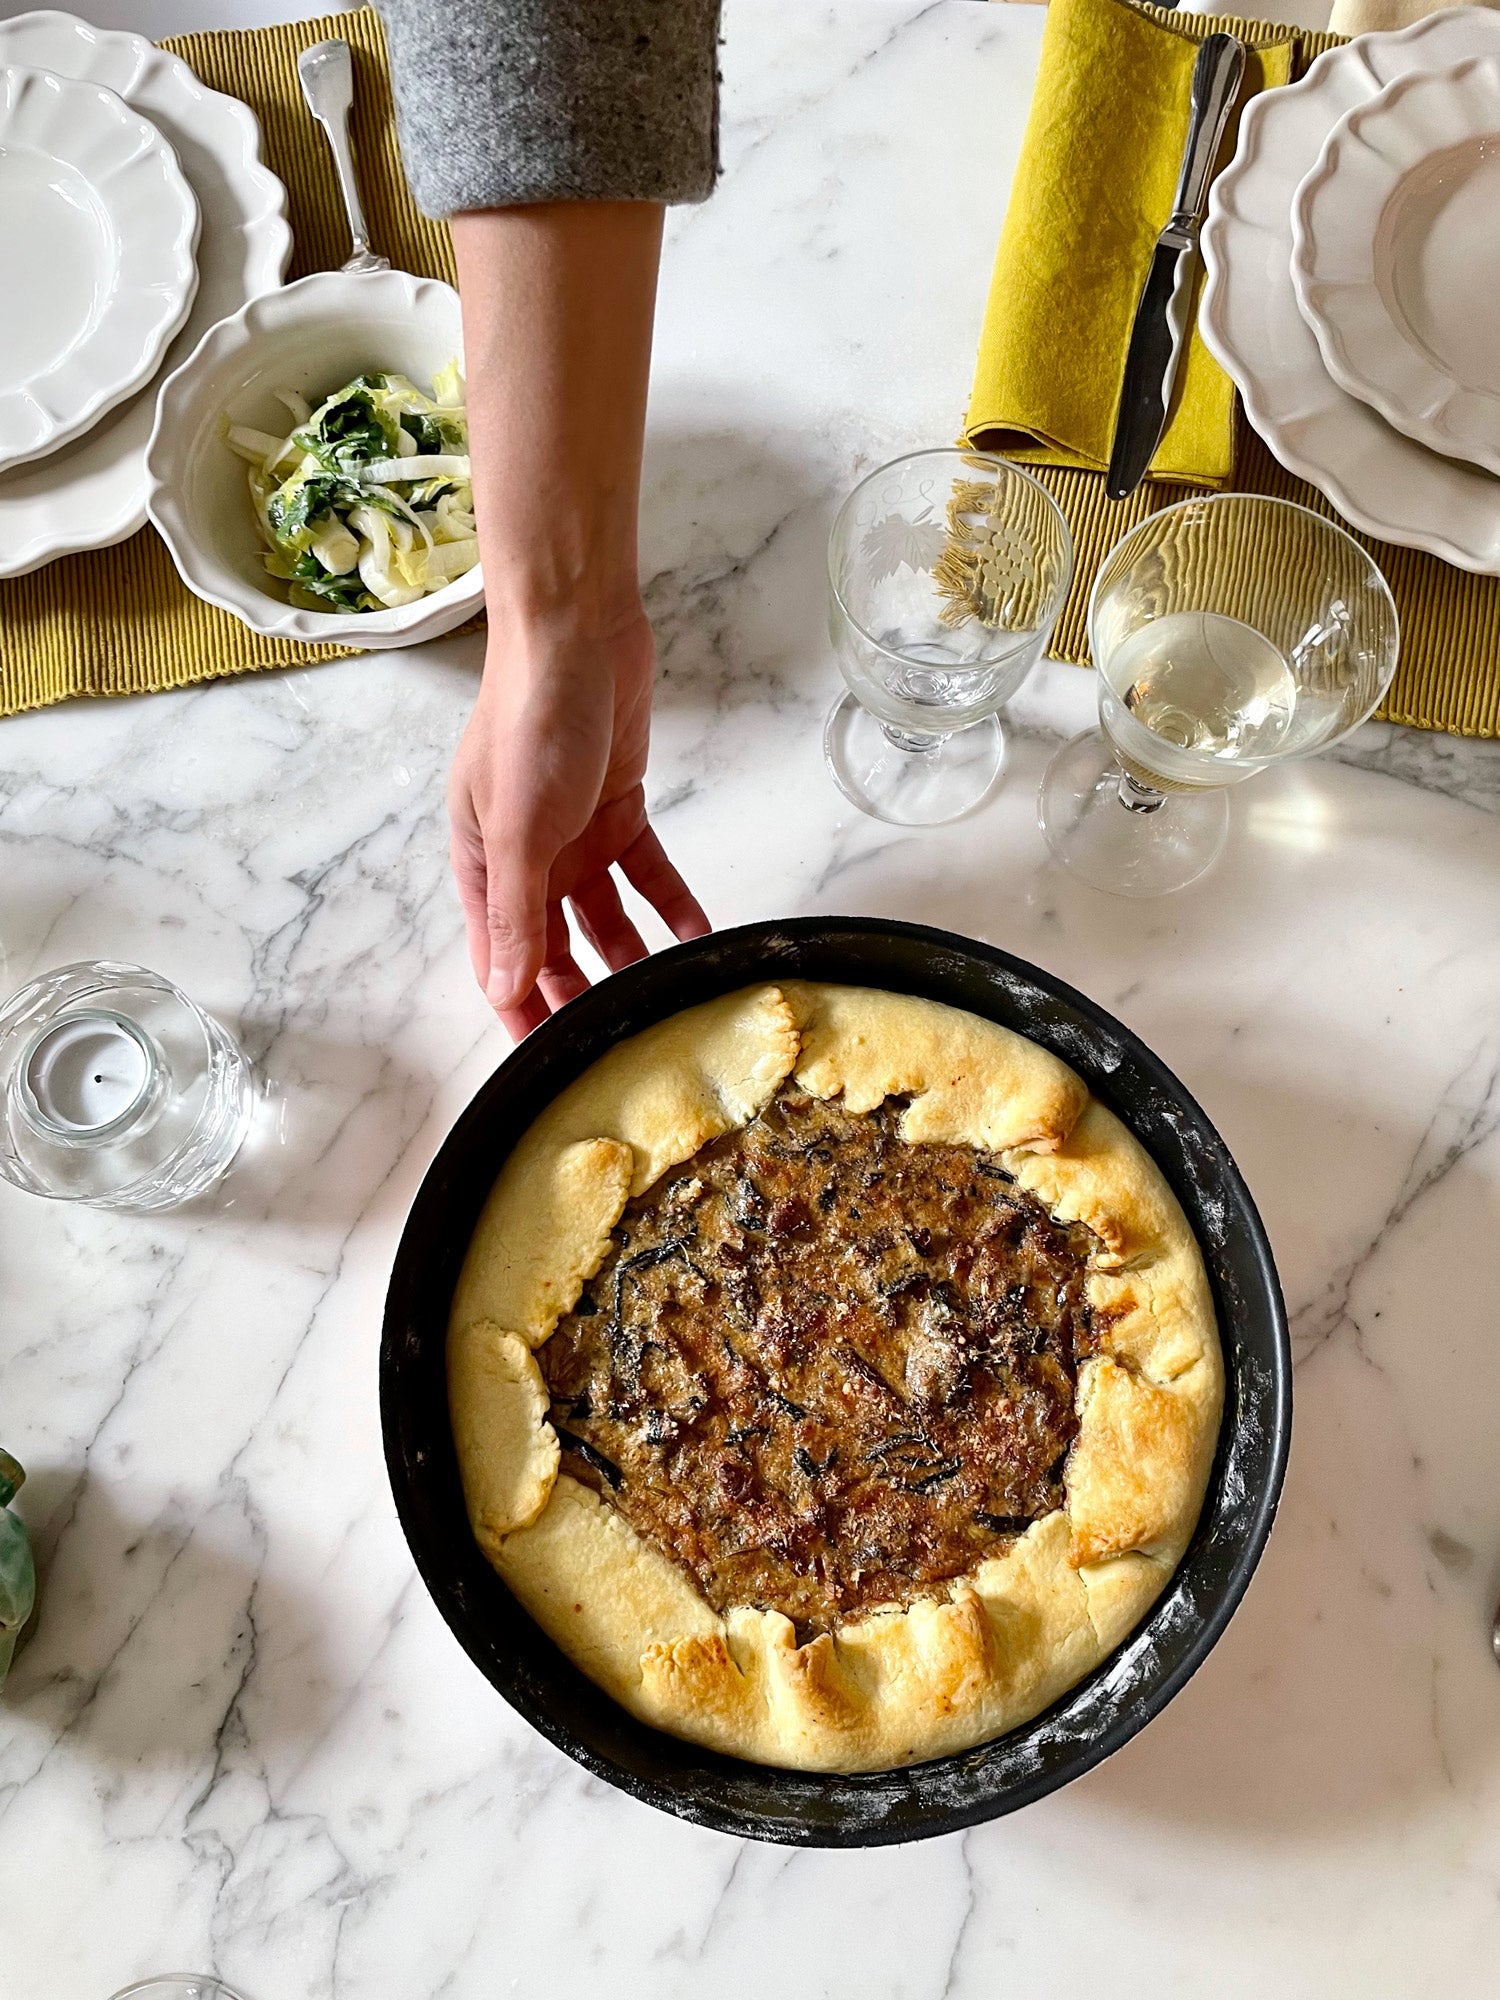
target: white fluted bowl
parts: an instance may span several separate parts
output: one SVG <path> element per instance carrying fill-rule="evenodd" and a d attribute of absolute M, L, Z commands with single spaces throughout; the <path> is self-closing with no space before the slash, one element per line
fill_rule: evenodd
<path fill-rule="evenodd" d="M 291 422 L 275 391 L 294 388 L 315 404 L 358 374 L 373 371 L 401 372 L 425 388 L 444 365 L 463 354 L 458 294 L 441 282 L 394 271 L 371 273 L 318 272 L 256 299 L 210 329 L 188 359 L 163 383 L 147 454 L 150 517 L 165 541 L 181 578 L 192 591 L 266 637 L 367 648 L 411 645 L 452 630 L 476 614 L 484 599 L 479 567 L 432 594 L 401 608 L 359 613 L 299 609 L 287 602 L 285 587 L 267 573 L 261 558 L 266 552 L 249 499 L 245 466 L 223 437 L 223 419 L 282 435 Z"/>

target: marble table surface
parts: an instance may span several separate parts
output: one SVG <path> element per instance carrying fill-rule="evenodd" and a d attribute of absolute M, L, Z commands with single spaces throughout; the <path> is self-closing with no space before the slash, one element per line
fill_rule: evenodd
<path fill-rule="evenodd" d="M 1045 668 L 1016 703 L 1006 786 L 980 817 L 942 832 L 903 834 L 852 813 L 821 770 L 819 724 L 837 683 L 823 632 L 821 552 L 839 493 L 883 455 L 951 435 L 965 396 L 989 265 L 1035 68 L 1040 12 L 947 0 L 729 0 L 722 191 L 671 226 L 645 501 L 645 561 L 662 662 L 650 791 L 661 832 L 719 923 L 802 912 L 881 913 L 951 926 L 1040 962 L 1120 1014 L 1188 1082 L 1235 1150 L 1267 1219 L 1295 1321 L 1296 1433 L 1282 1514 L 1254 1586 L 1222 1643 L 1175 1705 L 1086 1780 L 1009 1820 L 907 1849 L 831 1854 L 746 1845 L 660 1816 L 587 1777 L 516 1718 L 461 1655 L 415 1579 L 382 1472 L 374 1369 L 384 1285 L 403 1215 L 436 1144 L 508 1045 L 471 981 L 445 858 L 444 774 L 480 665 L 472 642 L 22 718 L 0 725 L 0 921 L 8 985 L 74 957 L 118 955 L 159 967 L 238 1028 L 264 1080 L 254 1140 L 221 1196 L 188 1216 L 114 1219 L 0 1190 L 0 1437 L 32 1470 L 24 1500 L 43 1571 L 41 1619 L 0 1705 L 0 1978 L 15 2000 L 98 2000 L 146 1971 L 214 1966 L 251 2000 L 758 1995 L 970 2000 L 1013 1994 L 1480 1996 L 1500 1951 L 1500 1682 L 1487 1633 L 1500 1579 L 1500 747 L 1369 726 L 1342 753 L 1245 787 L 1229 853 L 1210 879 L 1160 905 L 1116 903 L 1062 878 L 1045 858 L 1032 801 L 1048 749 L 1092 709 L 1086 673 Z M 187 2 L 137 17 L 157 31 L 204 21 Z"/>

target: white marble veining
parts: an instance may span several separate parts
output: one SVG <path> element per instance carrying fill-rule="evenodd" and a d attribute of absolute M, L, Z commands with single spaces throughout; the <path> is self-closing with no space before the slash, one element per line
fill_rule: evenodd
<path fill-rule="evenodd" d="M 1487 1643 L 1500 1562 L 1500 747 L 1372 727 L 1339 757 L 1259 779 L 1238 795 L 1233 848 L 1211 878 L 1160 906 L 1114 903 L 1060 877 L 1044 858 L 1032 797 L 1049 746 L 1090 712 L 1088 676 L 1049 668 L 1018 701 L 1007 787 L 973 822 L 917 836 L 858 818 L 821 772 L 818 723 L 837 681 L 822 632 L 821 549 L 838 494 L 882 453 L 950 436 L 963 404 L 989 263 L 1034 70 L 1040 15 L 949 0 L 730 0 L 723 190 L 673 223 L 658 350 L 645 547 L 663 661 L 651 787 L 664 837 L 719 922 L 812 910 L 894 914 L 978 934 L 1046 965 L 1125 1017 L 1189 1083 L 1234 1148 L 1266 1216 L 1296 1319 L 1296 1438 L 1282 1515 L 1250 1597 L 1206 1667 L 1158 1721 L 1089 1778 L 1011 1820 L 910 1849 L 828 1855 L 746 1845 L 663 1818 L 586 1777 L 514 1716 L 460 1654 L 411 1571 L 381 1467 L 374 1367 L 384 1283 L 404 1210 L 441 1135 L 507 1046 L 469 978 L 445 855 L 443 776 L 479 666 L 471 641 L 117 705 L 78 706 L 0 724 L 0 922 L 9 984 L 85 954 L 143 959 L 238 1026 L 267 1083 L 255 1146 L 218 1201 L 166 1220 L 73 1213 L 0 1187 L 0 1437 L 32 1470 L 24 1500 L 44 1570 L 40 1622 L 0 1703 L 0 1967 L 14 2000 L 97 2000 L 147 1970 L 214 1965 L 252 2000 L 688 1996 L 990 2000 L 993 1995 L 1474 1997 L 1491 1992 L 1500 1944 L 1500 1680 Z"/>

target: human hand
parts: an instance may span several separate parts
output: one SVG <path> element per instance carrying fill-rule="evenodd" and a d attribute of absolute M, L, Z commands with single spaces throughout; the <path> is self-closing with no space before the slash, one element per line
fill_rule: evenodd
<path fill-rule="evenodd" d="M 624 910 L 612 871 L 617 868 L 684 940 L 710 926 L 647 823 L 644 795 L 654 648 L 638 587 L 637 519 L 652 325 L 664 211 L 651 202 L 559 202 L 456 214 L 451 223 L 462 298 L 473 482 L 490 636 L 482 689 L 455 758 L 450 793 L 453 856 L 475 972 L 502 1021 L 518 1039 L 588 984 L 571 954 L 564 903 L 611 970 L 645 955 L 645 944 Z"/>
<path fill-rule="evenodd" d="M 494 625 L 478 699 L 455 756 L 450 785 L 451 851 L 475 973 L 505 1027 L 518 1040 L 589 984 L 572 954 L 563 903 L 569 903 L 584 936 L 612 971 L 646 955 L 646 945 L 624 909 L 611 869 L 616 868 L 653 906 L 679 940 L 703 935 L 712 927 L 646 819 L 644 790 L 654 658 L 651 626 L 637 603 L 600 634 L 576 630 L 566 616 L 526 627 Z"/>

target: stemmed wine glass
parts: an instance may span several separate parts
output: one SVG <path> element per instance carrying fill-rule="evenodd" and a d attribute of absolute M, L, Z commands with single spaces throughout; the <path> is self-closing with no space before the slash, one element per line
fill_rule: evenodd
<path fill-rule="evenodd" d="M 1294 503 L 1263 496 L 1231 494 L 1177 503 L 1139 523 L 1106 558 L 1092 591 L 1088 619 L 1102 727 L 1075 737 L 1054 756 L 1042 782 L 1038 817 L 1051 850 L 1068 868 L 1098 888 L 1136 898 L 1168 893 L 1196 880 L 1220 855 L 1229 823 L 1228 788 L 1272 764 L 1327 748 L 1369 717 L 1390 685 L 1398 657 L 1398 620 L 1389 588 L 1373 560 L 1340 526 Z"/>
<path fill-rule="evenodd" d="M 1020 466 L 970 450 L 925 450 L 893 461 L 867 477 L 847 498 L 835 522 L 829 545 L 830 635 L 847 688 L 827 717 L 824 752 L 838 785 L 852 802 L 877 818 L 905 825 L 936 825 L 962 816 L 986 798 L 1004 765 L 1004 736 L 995 711 L 1016 692 L 1046 644 L 1067 592 L 1074 561 L 1068 524 L 1044 487 Z"/>

